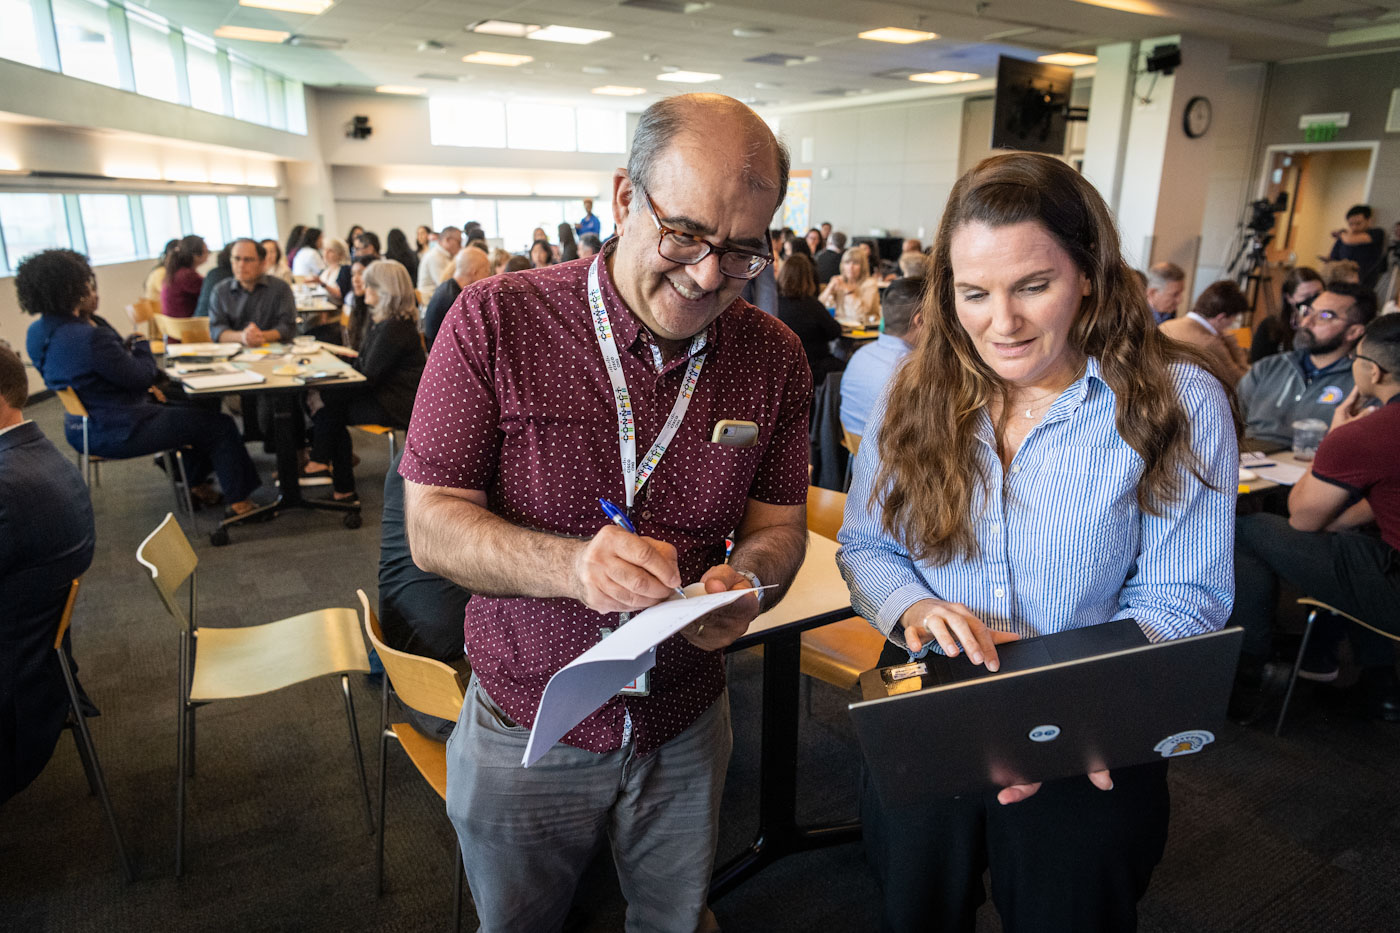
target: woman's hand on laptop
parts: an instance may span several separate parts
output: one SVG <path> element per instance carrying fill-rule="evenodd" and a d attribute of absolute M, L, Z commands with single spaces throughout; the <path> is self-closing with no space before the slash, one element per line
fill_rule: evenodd
<path fill-rule="evenodd" d="M 964 605 L 930 598 L 918 601 L 903 613 L 900 620 L 909 650 L 917 654 L 927 644 L 936 642 L 948 657 L 956 657 L 962 650 L 966 652 L 969 661 L 974 664 L 984 664 L 989 671 L 996 672 L 1000 668 L 995 645 L 1020 639 L 1017 633 L 996 631 L 989 628 Z"/>
<path fill-rule="evenodd" d="M 1020 802 L 1034 795 L 1041 788 L 1041 782 L 1022 784 L 1016 784 L 1003 788 L 998 794 L 997 799 L 999 803 L 1005 805 Z M 1087 776 L 1090 782 L 1100 790 L 1107 791 L 1114 788 L 1109 769 L 1103 769 L 1089 772 Z"/>

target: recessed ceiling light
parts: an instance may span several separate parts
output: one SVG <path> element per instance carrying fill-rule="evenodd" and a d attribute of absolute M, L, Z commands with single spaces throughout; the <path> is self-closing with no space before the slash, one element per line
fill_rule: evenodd
<path fill-rule="evenodd" d="M 910 44 L 939 38 L 937 33 L 894 27 L 884 27 L 859 33 L 858 37 L 863 39 L 900 44 Z"/>
<path fill-rule="evenodd" d="M 591 89 L 593 94 L 612 96 L 634 96 L 646 93 L 645 88 L 611 85 L 607 85 Z"/>
<path fill-rule="evenodd" d="M 605 66 L 595 65 L 585 65 L 580 68 L 581 73 L 600 75 L 611 73 L 612 69 Z"/>
<path fill-rule="evenodd" d="M 908 80 L 936 84 L 949 84 L 978 79 L 980 75 L 973 73 L 966 73 L 948 70 L 923 73 L 910 75 Z"/>
<path fill-rule="evenodd" d="M 1097 62 L 1097 56 L 1088 54 L 1066 52 L 1043 55 L 1037 58 L 1038 62 L 1074 67 Z"/>
<path fill-rule="evenodd" d="M 612 37 L 613 33 L 608 31 L 556 25 L 549 25 L 529 33 L 526 38 L 533 40 L 537 40 L 580 45 L 586 45 Z"/>
<path fill-rule="evenodd" d="M 523 38 L 541 29 L 540 25 L 497 20 L 486 20 L 474 23 L 466 27 L 466 31 L 478 33 L 516 38 Z"/>
<path fill-rule="evenodd" d="M 219 27 L 214 31 L 214 35 L 219 38 L 280 44 L 284 42 L 290 37 L 290 33 L 286 31 L 272 30 L 238 26 L 225 25 Z"/>
<path fill-rule="evenodd" d="M 426 93 L 425 89 L 417 87 L 401 85 L 380 85 L 375 88 L 376 92 L 385 94 L 408 95 L 422 95 Z"/>
<path fill-rule="evenodd" d="M 239 0 L 239 4 L 243 6 L 276 11 L 309 15 L 317 15 L 322 13 L 333 5 L 334 0 Z"/>
<path fill-rule="evenodd" d="M 768 36 L 774 33 L 773 28 L 758 26 L 743 26 L 732 29 L 731 34 L 737 38 L 759 38 Z"/>
<path fill-rule="evenodd" d="M 659 74 L 656 79 L 663 81 L 682 83 L 701 83 L 720 80 L 722 76 L 718 74 L 678 70 Z"/>
<path fill-rule="evenodd" d="M 466 63 L 490 65 L 508 67 L 515 67 L 533 61 L 532 56 L 486 51 L 478 51 L 462 57 L 462 61 Z"/>
<path fill-rule="evenodd" d="M 344 47 L 347 40 L 341 38 L 294 34 L 286 40 L 287 44 L 295 46 L 331 50 L 338 50 Z"/>

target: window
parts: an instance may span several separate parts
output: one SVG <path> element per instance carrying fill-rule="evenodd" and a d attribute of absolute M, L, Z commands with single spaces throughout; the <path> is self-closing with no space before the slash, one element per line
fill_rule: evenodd
<path fill-rule="evenodd" d="M 506 121 L 504 105 L 498 101 L 486 101 L 455 98 L 429 98 L 430 122 L 430 140 L 433 145 L 494 148 L 504 148 L 506 144 Z"/>
<path fill-rule="evenodd" d="M 307 130 L 304 89 L 301 82 L 285 79 L 284 84 L 286 99 L 286 127 L 288 131 L 302 135 L 307 135 Z"/>
<path fill-rule="evenodd" d="M 119 194 L 80 194 L 78 198 L 81 218 L 89 257 L 92 264 L 97 265 L 131 261 L 138 257 L 133 231 L 130 197 Z"/>
<path fill-rule="evenodd" d="M 250 215 L 249 197 L 243 196 L 229 196 L 226 200 L 226 206 L 228 214 L 230 238 L 252 237 L 253 231 Z"/>
<path fill-rule="evenodd" d="M 287 108 L 286 91 L 283 85 L 283 79 L 279 76 L 269 72 L 265 72 L 265 85 L 268 114 L 267 125 L 276 129 L 287 130 Z"/>
<path fill-rule="evenodd" d="M 626 112 L 619 110 L 593 109 L 582 108 L 578 110 L 577 127 L 578 151 L 593 153 L 625 153 L 627 148 L 626 123 Z"/>
<path fill-rule="evenodd" d="M 266 98 L 266 89 L 261 70 L 242 60 L 230 55 L 230 73 L 235 118 L 265 125 L 268 121 Z"/>
<path fill-rule="evenodd" d="M 208 195 L 190 195 L 188 199 L 191 227 L 187 232 L 203 236 L 210 251 L 216 251 L 222 248 L 226 241 L 224 237 L 219 200 L 218 196 Z"/>
<path fill-rule="evenodd" d="M 141 195 L 140 203 L 146 238 L 146 256 L 161 257 L 165 243 L 172 239 L 177 239 L 182 237 L 178 199 L 176 196 L 159 195 Z"/>
<path fill-rule="evenodd" d="M 44 249 L 70 246 L 70 242 L 63 197 L 57 194 L 16 194 L 0 193 L 0 231 L 4 240 L 7 271 L 13 271 L 24 257 Z"/>
<path fill-rule="evenodd" d="M 135 85 L 135 89 L 139 94 L 176 103 L 180 101 L 178 81 L 168 25 L 159 18 L 136 9 L 127 9 L 127 17 Z"/>
<path fill-rule="evenodd" d="M 67 75 L 113 87 L 120 87 L 120 79 L 114 42 L 106 3 L 101 0 L 53 0 L 52 7 L 62 73 Z"/>
<path fill-rule="evenodd" d="M 249 198 L 253 236 L 260 239 L 279 239 L 277 226 L 275 203 L 273 197 L 253 197 Z"/>
<path fill-rule="evenodd" d="M 554 151 L 575 151 L 577 147 L 575 128 L 575 110 L 569 107 L 541 104 L 513 103 L 506 109 L 508 146 L 513 149 L 547 150 Z"/>
<path fill-rule="evenodd" d="M 610 235 L 614 226 L 614 222 L 611 212 L 611 201 L 606 197 L 594 198 L 593 213 L 599 220 L 600 230 L 599 234 L 600 240 Z M 565 201 L 565 220 L 571 224 L 576 224 L 584 217 L 584 209 L 582 199 Z"/>
<path fill-rule="evenodd" d="M 216 48 L 211 40 L 187 29 L 184 33 L 191 105 L 196 108 L 222 115 L 226 113 L 224 101 L 223 84 Z"/>
<path fill-rule="evenodd" d="M 0 32 L 0 57 L 43 68 L 42 56 L 39 49 L 33 13 L 30 0 L 0 0 L 0 21 L 6 25 Z"/>
<path fill-rule="evenodd" d="M 551 243 L 557 242 L 557 225 L 565 220 L 562 200 L 532 199 L 501 200 L 497 202 L 500 236 L 504 239 L 505 247 L 513 251 L 525 252 L 534 241 L 533 231 L 534 227 L 542 227 Z"/>
<path fill-rule="evenodd" d="M 481 225 L 487 238 L 499 237 L 497 219 L 497 201 L 488 199 L 450 198 L 434 198 L 432 202 L 432 226 L 434 230 L 440 230 L 447 226 L 455 226 L 461 228 L 470 221 L 475 221 Z"/>

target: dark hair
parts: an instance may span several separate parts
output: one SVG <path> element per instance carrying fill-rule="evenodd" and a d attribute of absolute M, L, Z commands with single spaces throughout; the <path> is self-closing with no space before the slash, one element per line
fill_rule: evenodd
<path fill-rule="evenodd" d="M 232 248 L 237 244 L 243 242 L 250 243 L 254 246 L 258 260 L 262 261 L 266 259 L 266 250 L 259 240 L 248 237 L 235 238 L 229 245 L 230 263 L 231 259 Z"/>
<path fill-rule="evenodd" d="M 194 268 L 197 258 L 203 253 L 207 252 L 206 242 L 202 237 L 195 235 L 189 235 L 178 241 L 171 241 L 176 243 L 174 250 L 168 250 L 165 265 L 167 281 L 173 281 L 176 272 L 183 268 Z"/>
<path fill-rule="evenodd" d="M 786 241 L 785 245 L 788 251 L 789 257 L 794 257 L 800 255 L 810 258 L 812 254 L 809 246 L 804 238 L 794 236 Z"/>
<path fill-rule="evenodd" d="M 180 238 L 174 238 L 167 241 L 161 251 L 161 258 L 155 265 L 159 268 L 164 268 L 173 250 L 180 244 Z"/>
<path fill-rule="evenodd" d="M 96 278 L 87 257 L 70 249 L 49 249 L 24 257 L 16 270 L 14 279 L 19 305 L 27 314 L 66 318 L 71 316 L 87 295 Z"/>
<path fill-rule="evenodd" d="M 740 109 L 752 119 L 754 129 L 761 125 L 774 147 L 778 172 L 774 210 L 781 206 L 787 191 L 791 159 L 789 151 L 753 111 L 738 101 L 715 94 L 683 94 L 662 99 L 650 105 L 641 115 L 634 133 L 627 169 L 630 180 L 634 186 L 649 191 L 649 169 L 679 135 L 692 127 L 696 108 L 712 107 L 734 113 Z M 751 186 L 758 190 L 771 190 L 772 181 L 752 171 L 749 160 L 745 160 L 743 170 Z M 741 133 L 735 143 L 742 146 L 747 142 Z"/>
<path fill-rule="evenodd" d="M 364 227 L 358 224 L 353 224 L 348 230 L 345 242 L 353 244 L 354 239 L 356 235 L 356 229 L 363 233 Z"/>
<path fill-rule="evenodd" d="M 364 231 L 356 237 L 356 242 L 362 245 L 367 245 L 372 247 L 376 256 L 381 255 L 381 244 L 377 234 L 371 231 Z"/>
<path fill-rule="evenodd" d="M 1206 320 L 1210 320 L 1220 315 L 1236 315 L 1249 310 L 1249 303 L 1235 282 L 1230 280 L 1222 280 L 1213 283 L 1202 292 L 1194 304 L 1192 311 Z"/>
<path fill-rule="evenodd" d="M 277 257 L 279 262 L 283 261 L 285 257 L 282 251 L 281 245 L 276 239 L 270 238 L 263 238 L 260 242 L 264 245 L 265 249 L 270 242 L 277 250 Z"/>
<path fill-rule="evenodd" d="M 777 286 L 778 294 L 783 297 L 808 297 L 817 294 L 813 266 L 809 258 L 802 253 L 794 253 L 781 267 L 777 277 Z"/>
<path fill-rule="evenodd" d="M 1352 298 L 1355 304 L 1348 310 L 1349 323 L 1367 325 L 1376 317 L 1378 306 L 1377 298 L 1373 290 L 1361 284 L 1341 281 L 1328 282 L 1325 288 L 1326 293 L 1338 294 Z"/>
<path fill-rule="evenodd" d="M 28 399 L 28 382 L 23 363 L 18 355 L 4 342 L 0 340 L 0 397 L 9 407 L 17 410 L 22 409 Z"/>
<path fill-rule="evenodd" d="M 223 272 L 230 274 L 232 273 L 231 255 L 234 241 L 231 241 L 222 247 L 216 257 L 216 268 Z"/>
<path fill-rule="evenodd" d="M 1388 314 L 1375 319 L 1368 326 L 1362 339 L 1366 346 L 1367 355 L 1373 357 L 1375 362 L 1393 376 L 1400 374 L 1400 314 Z"/>
<path fill-rule="evenodd" d="M 847 243 L 847 238 L 846 234 L 840 231 L 833 231 L 829 238 L 829 246 L 836 251 L 841 252 L 845 250 Z"/>
<path fill-rule="evenodd" d="M 597 234 L 590 233 L 582 235 L 579 239 L 580 246 L 588 246 L 595 253 L 601 252 L 601 240 Z"/>
<path fill-rule="evenodd" d="M 881 297 L 882 320 L 884 332 L 896 336 L 901 337 L 908 332 L 913 318 L 921 306 L 927 282 L 923 276 L 907 276 L 895 280 L 885 289 Z"/>
<path fill-rule="evenodd" d="M 533 265 L 533 253 L 536 248 L 543 248 L 545 255 L 545 265 L 552 265 L 552 250 L 551 245 L 547 240 L 541 239 L 537 239 L 532 244 L 529 250 L 529 259 Z"/>
<path fill-rule="evenodd" d="M 324 232 L 319 228 L 310 227 L 306 229 L 305 234 L 299 248 L 302 247 L 309 247 L 313 249 L 317 249 L 317 243 Z"/>
<path fill-rule="evenodd" d="M 463 225 L 462 230 L 463 236 L 465 240 L 478 239 L 485 239 L 484 229 L 480 223 L 476 221 L 468 221 Z"/>
<path fill-rule="evenodd" d="M 1346 218 L 1349 219 L 1353 216 L 1359 215 L 1364 217 L 1369 220 L 1372 216 L 1372 208 L 1367 204 L 1357 204 L 1349 208 L 1346 214 Z"/>
<path fill-rule="evenodd" d="M 422 245 L 424 249 L 431 245 L 431 235 L 433 231 L 426 225 L 418 225 L 415 230 L 415 248 L 417 245 L 417 237 L 420 232 L 428 234 L 428 237 L 425 237 L 426 242 Z"/>
<path fill-rule="evenodd" d="M 1291 305 L 1291 296 L 1304 282 L 1323 282 L 1322 276 L 1315 270 L 1306 266 L 1299 266 L 1292 269 L 1283 281 L 1282 292 L 1285 307 L 1280 312 L 1288 315 L 1293 309 Z"/>
<path fill-rule="evenodd" d="M 512 256 L 507 262 L 505 268 L 505 272 L 508 273 L 528 270 L 532 268 L 532 262 L 528 257 L 517 254 Z"/>
<path fill-rule="evenodd" d="M 417 254 L 409 245 L 404 232 L 398 228 L 391 228 L 387 236 L 387 246 L 384 254 L 385 258 L 392 259 L 399 262 L 407 268 L 417 265 Z"/>
<path fill-rule="evenodd" d="M 480 237 L 477 237 L 470 240 L 466 243 L 466 247 L 475 248 L 490 257 L 491 253 L 489 245 L 485 239 Z"/>
<path fill-rule="evenodd" d="M 290 257 L 302 244 L 307 228 L 303 225 L 298 224 L 294 226 L 285 243 L 284 257 Z"/>
<path fill-rule="evenodd" d="M 559 224 L 557 229 L 560 247 L 576 247 L 576 242 L 572 225 L 566 222 Z"/>
<path fill-rule="evenodd" d="M 818 251 L 826 246 L 826 239 L 819 228 L 815 227 L 810 227 L 804 237 L 809 236 L 813 233 L 816 233 L 818 237 Z"/>

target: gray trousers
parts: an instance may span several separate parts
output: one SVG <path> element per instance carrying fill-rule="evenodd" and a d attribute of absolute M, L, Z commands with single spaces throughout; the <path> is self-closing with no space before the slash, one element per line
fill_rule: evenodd
<path fill-rule="evenodd" d="M 481 933 L 558 933 L 570 906 L 579 879 L 605 833 L 609 839 L 627 909 L 627 933 L 694 933 L 705 911 L 717 837 L 718 811 L 733 741 L 727 692 L 682 734 L 646 756 L 636 755 L 635 742 L 603 755 L 557 743 L 529 770 L 520 765 L 530 730 L 511 722 L 472 676 L 458 723 L 447 744 L 447 811 L 457 831 Z"/>

